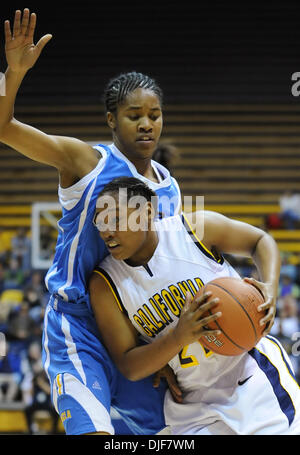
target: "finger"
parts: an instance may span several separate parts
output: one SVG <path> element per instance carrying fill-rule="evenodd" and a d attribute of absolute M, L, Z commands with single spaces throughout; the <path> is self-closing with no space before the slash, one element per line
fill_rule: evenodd
<path fill-rule="evenodd" d="M 26 35 L 27 31 L 27 29 L 29 22 L 29 9 L 27 8 L 25 8 L 23 12 L 23 15 L 21 23 L 21 33 L 24 35 Z"/>
<path fill-rule="evenodd" d="M 194 302 L 198 304 L 198 305 L 207 300 L 212 294 L 212 292 L 211 291 L 207 291 L 205 292 L 200 296 L 195 296 L 194 298 Z"/>
<path fill-rule="evenodd" d="M 155 374 L 155 375 L 152 382 L 153 386 L 153 387 L 157 388 L 159 386 L 161 379 L 161 377 L 159 373 Z"/>
<path fill-rule="evenodd" d="M 274 312 L 273 308 L 270 308 L 270 312 L 269 310 L 268 313 L 262 318 L 261 318 L 259 322 L 260 326 L 262 326 L 267 323 L 271 321 L 274 317 Z"/>
<path fill-rule="evenodd" d="M 30 15 L 30 19 L 28 29 L 27 36 L 33 40 L 36 24 L 36 15 L 37 14 L 33 13 Z"/>
<path fill-rule="evenodd" d="M 196 316 L 197 318 L 201 316 L 201 315 L 215 307 L 220 301 L 221 300 L 217 297 L 214 298 L 210 300 L 210 301 L 203 304 L 197 309 Z"/>
<path fill-rule="evenodd" d="M 272 303 L 272 299 L 268 299 L 268 300 L 257 307 L 257 309 L 259 312 L 264 311 L 271 307 Z"/>
<path fill-rule="evenodd" d="M 191 310 L 195 311 L 196 310 L 201 306 L 202 307 L 204 302 L 205 302 L 212 296 L 212 292 L 210 291 L 205 291 L 201 296 L 197 297 L 195 297 L 193 301 L 191 306 Z"/>
<path fill-rule="evenodd" d="M 40 39 L 36 45 L 37 49 L 38 47 L 39 52 L 41 52 L 47 43 L 52 39 L 52 35 L 48 34 L 46 35 L 45 35 Z"/>
<path fill-rule="evenodd" d="M 167 377 L 166 378 L 168 386 L 173 397 L 177 402 L 182 402 L 182 392 L 177 382 L 176 377 L 174 374 L 169 374 L 165 376 Z"/>
<path fill-rule="evenodd" d="M 244 276 L 243 281 L 252 282 L 253 280 L 253 278 L 251 277 L 245 277 Z"/>
<path fill-rule="evenodd" d="M 172 371 L 172 374 L 167 374 L 165 377 L 165 378 L 170 389 L 176 393 L 176 395 L 181 396 L 182 394 L 182 392 L 177 382 L 175 374 Z"/>
<path fill-rule="evenodd" d="M 11 33 L 10 22 L 9 20 L 6 20 L 4 24 L 5 41 L 7 44 L 10 40 L 11 42 L 12 37 Z"/>
<path fill-rule="evenodd" d="M 269 317 L 263 318 L 264 319 L 260 320 L 260 324 L 261 326 L 265 325 L 265 327 L 262 335 L 264 336 L 268 334 L 270 331 L 274 323 L 275 315 L 275 313 Z"/>
<path fill-rule="evenodd" d="M 20 10 L 16 10 L 14 20 L 13 31 L 13 35 L 14 37 L 18 36 L 21 32 L 21 25 L 20 27 L 21 19 L 21 12 Z"/>
<path fill-rule="evenodd" d="M 220 330 L 216 329 L 214 330 L 210 329 L 206 329 L 202 328 L 202 329 L 199 333 L 199 338 L 203 336 L 214 336 L 216 337 L 222 333 Z"/>
<path fill-rule="evenodd" d="M 183 313 L 189 310 L 191 305 L 192 301 L 193 298 L 191 293 L 188 291 L 187 291 L 185 299 L 185 303 L 182 309 L 182 313 Z"/>
<path fill-rule="evenodd" d="M 256 287 L 260 289 L 260 282 L 259 282 L 253 278 L 251 277 L 247 277 L 243 278 L 243 281 L 247 282 L 247 283 L 251 284 Z"/>
<path fill-rule="evenodd" d="M 178 383 L 175 381 L 171 383 L 169 381 L 168 383 L 169 387 L 172 391 L 172 392 L 176 394 L 176 396 L 180 397 L 182 396 L 182 392 L 180 388 L 179 387 Z"/>
<path fill-rule="evenodd" d="M 262 283 L 258 281 L 253 278 L 245 277 L 247 278 L 243 278 L 243 281 L 247 282 L 252 285 L 260 292 L 264 299 L 265 299 L 265 296 L 264 283 Z"/>
<path fill-rule="evenodd" d="M 266 327 L 262 335 L 265 336 L 269 333 L 274 323 L 274 319 L 270 321 L 269 322 Z"/>
<path fill-rule="evenodd" d="M 188 290 L 186 294 L 185 302 L 189 304 L 192 300 L 193 299 L 192 295 Z"/>
<path fill-rule="evenodd" d="M 216 312 L 215 314 L 208 316 L 198 321 L 199 324 L 197 325 L 200 327 L 204 327 L 208 325 L 209 323 L 213 322 L 218 319 L 222 316 L 222 312 Z"/>
<path fill-rule="evenodd" d="M 183 399 L 181 390 L 177 387 L 170 386 L 169 388 L 174 400 L 179 403 L 182 403 Z"/>

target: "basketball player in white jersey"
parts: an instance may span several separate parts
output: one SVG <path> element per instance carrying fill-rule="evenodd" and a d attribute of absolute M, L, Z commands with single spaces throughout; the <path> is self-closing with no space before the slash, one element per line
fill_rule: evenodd
<path fill-rule="evenodd" d="M 205 297 L 197 301 L 191 297 L 206 283 L 218 277 L 230 276 L 238 277 L 237 273 L 223 257 L 222 252 L 252 257 L 262 280 L 259 285 L 264 295 L 266 303 L 261 305 L 260 310 L 268 308 L 268 301 L 276 299 L 280 268 L 279 252 L 272 237 L 260 229 L 244 223 L 232 220 L 214 212 L 199 212 L 194 225 L 195 214 L 177 215 L 153 223 L 153 192 L 136 179 L 130 178 L 117 179 L 106 186 L 99 197 L 94 221 L 110 252 L 93 274 L 90 281 L 91 303 L 107 348 L 117 365 L 124 375 L 134 381 L 147 376 L 168 362 L 173 369 L 183 393 L 182 402 L 178 404 L 168 392 L 165 399 L 165 417 L 172 434 L 213 435 L 291 435 L 300 434 L 300 392 L 288 356 L 278 341 L 270 336 L 264 336 L 253 349 L 239 356 L 222 356 L 206 349 L 198 341 L 201 335 L 211 333 L 205 327 L 207 323 L 220 315 L 204 317 L 204 313 L 213 302 L 205 303 Z M 108 197 L 116 203 L 104 208 L 103 201 Z M 271 315 L 262 313 L 261 324 L 272 319 Z M 137 196 L 144 198 L 138 200 L 140 210 L 130 199 Z M 198 238 L 195 232 L 201 232 L 203 219 L 204 225 L 203 239 Z M 137 345 L 140 336 L 149 344 L 143 346 Z M 127 189 L 121 198 L 119 188 Z M 213 331 L 213 335 L 217 338 L 219 332 Z"/>
<path fill-rule="evenodd" d="M 76 435 L 85 433 L 114 434 L 110 416 L 111 406 L 118 411 L 134 434 L 154 434 L 164 428 L 163 404 L 165 385 L 154 388 L 150 377 L 133 384 L 120 374 L 102 343 L 97 325 L 90 307 L 87 281 L 94 268 L 108 253 L 92 222 L 99 193 L 107 183 L 116 177 L 124 175 L 137 177 L 145 181 L 159 195 L 161 211 L 165 217 L 177 213 L 181 204 L 180 191 L 177 183 L 167 169 L 152 160 L 162 129 L 162 91 L 150 76 L 135 72 L 125 73 L 109 81 L 105 93 L 105 104 L 107 112 L 107 122 L 112 131 L 113 143 L 109 145 L 100 144 L 94 147 L 76 138 L 46 134 L 38 129 L 17 120 L 14 116 L 14 104 L 19 87 L 28 71 L 36 62 L 45 44 L 51 39 L 51 35 L 44 35 L 35 46 L 33 40 L 37 16 L 26 8 L 23 13 L 16 11 L 12 30 L 9 21 L 5 22 L 5 47 L 8 66 L 6 73 L 6 95 L 0 97 L 0 141 L 32 159 L 54 167 L 58 170 L 59 178 L 58 196 L 62 207 L 62 218 L 58 221 L 59 231 L 53 264 L 46 275 L 46 284 L 50 294 L 49 303 L 45 312 L 43 339 L 43 363 L 50 382 L 53 405 L 61 417 L 67 434 Z"/>

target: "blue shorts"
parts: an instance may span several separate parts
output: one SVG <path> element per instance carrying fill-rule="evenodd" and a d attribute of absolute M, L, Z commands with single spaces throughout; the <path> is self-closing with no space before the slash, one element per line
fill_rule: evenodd
<path fill-rule="evenodd" d="M 158 433 L 165 425 L 163 405 L 166 386 L 163 382 L 159 388 L 154 388 L 152 384 L 152 377 L 139 381 L 133 382 L 126 379 L 117 369 L 99 338 L 99 334 L 95 320 L 93 316 L 84 304 L 70 304 L 60 303 L 56 309 L 52 297 L 45 311 L 43 342 L 43 364 L 51 385 L 51 394 L 53 403 L 63 422 L 66 434 L 75 435 L 100 431 L 114 434 L 114 429 L 111 422 L 110 411 L 111 407 L 117 410 L 133 434 L 148 435 Z"/>

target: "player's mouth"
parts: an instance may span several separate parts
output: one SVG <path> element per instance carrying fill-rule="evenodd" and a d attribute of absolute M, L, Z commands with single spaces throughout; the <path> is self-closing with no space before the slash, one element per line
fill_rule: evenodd
<path fill-rule="evenodd" d="M 118 242 L 114 241 L 108 241 L 110 242 L 106 242 L 106 245 L 110 252 L 111 251 L 112 251 L 121 246 L 120 245 Z"/>
<path fill-rule="evenodd" d="M 153 143 L 154 139 L 152 136 L 146 135 L 142 135 L 137 138 L 137 142 L 142 143 Z"/>

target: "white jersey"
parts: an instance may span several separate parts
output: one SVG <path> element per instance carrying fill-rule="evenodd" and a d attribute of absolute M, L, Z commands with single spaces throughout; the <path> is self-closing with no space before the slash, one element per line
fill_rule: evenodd
<path fill-rule="evenodd" d="M 261 339 L 255 348 L 248 352 L 238 356 L 223 356 L 213 353 L 197 342 L 184 347 L 169 363 L 176 375 L 179 385 L 184 393 L 183 404 L 176 403 L 168 391 L 165 400 L 165 418 L 173 434 L 215 434 L 204 431 L 216 423 L 222 423 L 225 434 L 300 434 L 300 391 L 287 355 L 278 341 L 270 336 Z M 118 261 L 110 255 L 102 262 L 97 270 L 109 283 L 121 310 L 125 312 L 145 340 L 150 343 L 176 326 L 188 290 L 194 295 L 204 284 L 216 278 L 226 276 L 239 277 L 237 273 L 223 257 L 212 253 L 199 241 L 190 228 L 184 216 L 175 216 L 156 222 L 159 240 L 158 245 L 147 266 L 130 266 L 124 261 Z"/>

